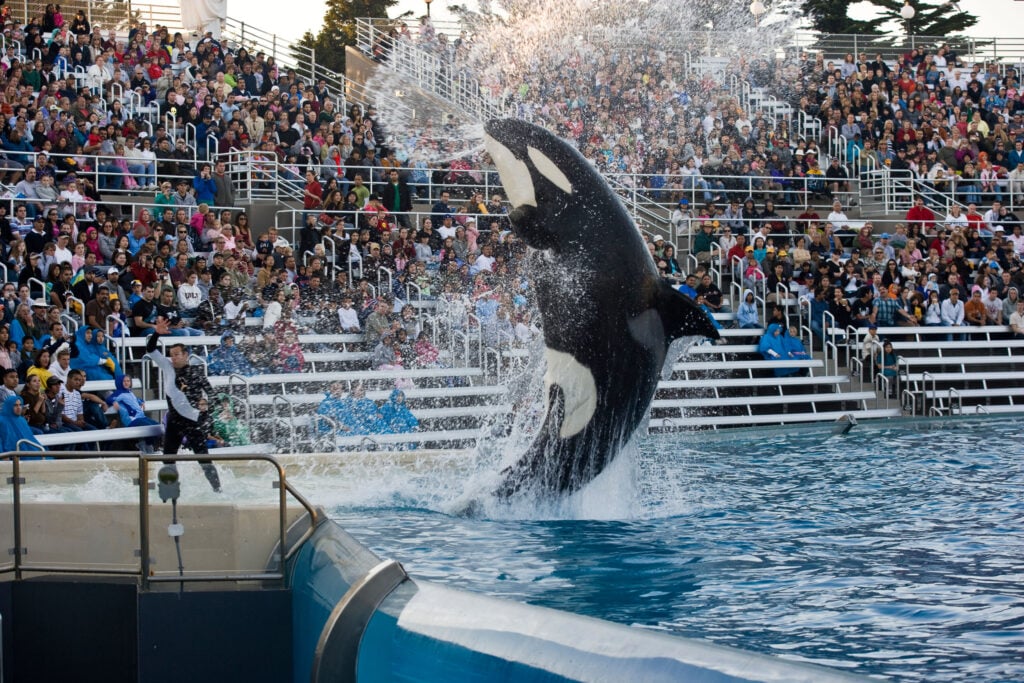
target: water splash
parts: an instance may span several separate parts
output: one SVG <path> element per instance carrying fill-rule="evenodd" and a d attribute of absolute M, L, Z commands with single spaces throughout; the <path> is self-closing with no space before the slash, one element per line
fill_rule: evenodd
<path fill-rule="evenodd" d="M 595 94 L 583 116 L 607 137 L 634 137 L 643 132 L 652 143 L 669 138 L 683 119 L 692 96 L 695 106 L 711 105 L 710 96 L 718 84 L 689 69 L 691 64 L 707 57 L 733 59 L 736 67 L 745 65 L 758 56 L 772 58 L 796 22 L 783 11 L 766 16 L 756 27 L 744 0 L 640 0 L 631 4 L 601 0 L 505 0 L 479 3 L 479 11 L 458 8 L 462 32 L 445 35 L 425 20 L 408 28 L 393 54 L 404 54 L 421 66 L 435 59 L 428 69 L 434 81 L 417 84 L 388 68 L 377 69 L 365 92 L 377 98 L 379 117 L 391 134 L 402 156 L 439 164 L 459 157 L 481 161 L 479 111 L 527 119 L 560 134 L 576 103 L 573 98 L 585 101 L 591 88 Z M 609 99 L 643 103 L 645 111 L 622 115 L 621 106 L 602 109 L 595 93 L 610 86 L 614 91 Z M 641 84 L 634 81 L 635 72 L 644 74 Z M 444 93 L 444 99 L 428 95 L 429 91 Z"/>

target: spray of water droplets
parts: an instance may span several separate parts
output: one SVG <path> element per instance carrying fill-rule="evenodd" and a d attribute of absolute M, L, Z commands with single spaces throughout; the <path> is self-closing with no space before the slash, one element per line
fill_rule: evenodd
<path fill-rule="evenodd" d="M 776 45 L 784 45 L 794 21 L 768 15 L 757 27 L 744 0 L 638 0 L 629 4 L 604 0 L 503 0 L 479 3 L 479 11 L 459 10 L 460 28 L 434 27 L 425 17 L 402 27 L 385 68 L 378 69 L 367 91 L 377 98 L 378 114 L 400 154 L 414 162 L 443 163 L 459 157 L 481 162 L 481 122 L 494 116 L 512 116 L 532 121 L 570 138 L 574 128 L 573 109 L 581 108 L 581 119 L 606 137 L 634 142 L 642 130 L 649 143 L 670 138 L 690 105 L 707 103 L 724 78 L 706 80 L 693 65 L 705 59 L 729 60 L 740 66 L 760 57 L 773 58 Z M 408 64 L 418 64 L 418 80 L 408 78 Z M 614 89 L 606 104 L 595 95 Z M 586 92 L 596 93 L 590 103 Z"/>

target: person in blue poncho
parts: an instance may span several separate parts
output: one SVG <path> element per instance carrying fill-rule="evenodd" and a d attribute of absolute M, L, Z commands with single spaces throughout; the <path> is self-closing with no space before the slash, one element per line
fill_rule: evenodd
<path fill-rule="evenodd" d="M 375 402 L 365 396 L 365 389 L 361 384 L 357 384 L 353 389 L 347 405 L 347 416 L 341 425 L 350 427 L 350 433 L 357 434 L 373 434 L 382 432 L 382 425 L 379 411 Z"/>
<path fill-rule="evenodd" d="M 786 357 L 790 359 L 808 359 L 810 357 L 799 337 L 795 333 L 796 327 L 792 327 L 787 330 L 783 328 L 783 347 L 786 352 Z"/>
<path fill-rule="evenodd" d="M 87 380 L 107 380 L 112 379 L 121 372 L 119 365 L 103 342 L 105 337 L 104 333 L 91 327 L 83 326 L 78 329 L 75 334 L 75 347 L 79 353 L 71 359 L 70 365 L 71 369 L 79 369 L 85 372 Z"/>
<path fill-rule="evenodd" d="M 239 374 L 248 376 L 257 374 L 257 371 L 236 343 L 234 332 L 228 331 L 222 334 L 220 346 L 210 352 L 207 358 L 207 369 L 209 375 L 220 375 Z"/>
<path fill-rule="evenodd" d="M 132 392 L 132 379 L 129 375 L 119 374 L 115 377 L 115 391 L 108 395 L 106 399 L 108 404 L 116 408 L 122 426 L 127 427 L 152 426 L 160 423 L 145 415 L 145 403 Z M 160 441 L 160 437 L 152 437 L 138 441 L 139 449 L 144 453 L 154 453 L 154 446 Z"/>
<path fill-rule="evenodd" d="M 22 415 L 23 405 L 22 398 L 17 395 L 11 395 L 6 398 L 0 406 L 0 452 L 12 451 L 17 450 L 17 443 L 22 440 L 28 440 L 43 450 L 28 424 L 27 420 Z"/>
<path fill-rule="evenodd" d="M 784 357 L 791 360 L 808 360 L 810 356 L 799 337 L 794 332 L 796 328 L 787 329 L 783 328 L 782 339 L 782 346 L 785 352 Z M 779 369 L 776 370 L 776 376 L 782 376 L 807 372 L 805 369 L 795 368 L 783 370 Z"/>
<path fill-rule="evenodd" d="M 740 328 L 748 329 L 761 328 L 760 315 L 754 293 L 751 289 L 744 289 L 742 296 L 742 300 L 737 310 L 737 321 Z"/>
<path fill-rule="evenodd" d="M 368 435 L 382 432 L 383 426 L 379 411 L 373 400 L 366 398 L 364 389 L 362 385 L 355 385 L 350 396 L 345 396 L 342 384 L 333 384 L 330 388 L 330 392 L 321 403 L 316 413 L 331 418 L 338 426 L 339 432 L 346 435 Z M 321 425 L 322 432 L 326 426 Z"/>
<path fill-rule="evenodd" d="M 115 376 L 124 373 L 117 359 L 107 346 L 106 341 L 107 336 L 104 330 L 97 328 L 93 332 L 93 349 L 100 361 L 99 367 L 105 371 L 112 363 L 113 369 L 112 374 Z M 105 379 L 109 377 L 102 377 Z"/>
<path fill-rule="evenodd" d="M 781 360 L 784 356 L 784 351 L 781 338 L 782 332 L 782 326 L 776 323 L 769 325 L 766 331 L 762 336 L 759 342 L 758 351 L 765 360 Z"/>
<path fill-rule="evenodd" d="M 380 413 L 384 430 L 391 433 L 407 433 L 415 431 L 419 424 L 418 420 L 412 413 L 406 403 L 404 391 L 396 388 L 392 392 L 388 399 L 380 409 Z"/>
<path fill-rule="evenodd" d="M 316 414 L 322 416 L 326 417 L 336 422 L 340 422 L 342 418 L 347 412 L 347 404 L 348 400 L 344 393 L 343 385 L 339 383 L 335 383 L 330 386 L 328 391 L 316 410 Z M 329 429 L 326 422 L 320 420 L 319 425 L 319 432 L 326 433 Z"/>
<path fill-rule="evenodd" d="M 784 331 L 782 326 L 776 323 L 772 323 L 768 327 L 766 331 L 762 336 L 759 342 L 758 351 L 765 360 L 778 361 L 787 359 L 787 352 L 783 343 L 783 337 Z M 789 368 L 775 368 L 775 376 L 781 376 L 792 374 L 793 370 Z"/>

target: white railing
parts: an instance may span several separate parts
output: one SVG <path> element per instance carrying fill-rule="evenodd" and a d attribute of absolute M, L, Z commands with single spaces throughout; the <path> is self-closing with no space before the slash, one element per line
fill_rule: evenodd
<path fill-rule="evenodd" d="M 223 36 L 232 48 L 244 47 L 252 54 L 263 52 L 281 67 L 293 68 L 297 75 L 306 81 L 315 84 L 320 78 L 325 81 L 329 93 L 338 106 L 338 111 L 346 111 L 346 98 L 350 90 L 350 84 L 344 75 L 335 72 L 318 63 L 315 49 L 304 46 L 295 41 L 285 39 L 272 32 L 253 26 L 243 21 L 229 17 L 224 21 Z"/>
<path fill-rule="evenodd" d="M 235 182 L 236 195 L 251 201 L 261 200 L 286 201 L 302 201 L 305 193 L 304 169 L 295 168 L 280 163 L 274 154 L 260 151 L 233 149 L 223 154 L 213 152 L 211 156 L 213 164 L 222 159 L 228 162 L 231 174 Z"/>
<path fill-rule="evenodd" d="M 70 22 L 79 9 L 83 10 L 90 23 L 103 29 L 105 38 L 107 29 L 115 29 L 126 36 L 128 27 L 143 22 L 147 24 L 147 28 L 151 30 L 158 24 L 167 27 L 170 32 L 192 30 L 182 26 L 180 6 L 177 2 L 159 3 L 125 2 L 94 2 L 90 0 L 71 0 L 60 3 L 65 22 Z M 15 0 L 7 4 L 19 19 L 30 17 L 42 17 L 49 2 L 38 0 Z"/>
<path fill-rule="evenodd" d="M 391 26 L 378 21 L 357 19 L 357 45 L 363 52 L 384 62 L 398 73 L 414 81 L 418 86 L 451 102 L 481 121 L 513 115 L 513 110 L 505 106 L 500 99 L 491 96 L 465 69 L 458 67 L 446 52 L 431 51 L 414 35 L 393 38 L 387 34 Z M 388 48 L 382 52 L 377 48 L 383 44 Z"/>

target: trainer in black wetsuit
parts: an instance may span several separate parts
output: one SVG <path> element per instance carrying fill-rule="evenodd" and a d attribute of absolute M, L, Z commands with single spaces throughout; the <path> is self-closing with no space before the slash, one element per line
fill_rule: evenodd
<path fill-rule="evenodd" d="M 159 318 L 156 324 L 156 330 L 147 341 L 147 354 L 164 374 L 168 406 L 168 411 L 163 453 L 167 455 L 176 455 L 185 437 L 195 454 L 207 454 L 207 436 L 202 429 L 204 414 L 198 407 L 203 399 L 213 395 L 213 390 L 201 365 L 190 365 L 188 350 L 181 344 L 174 344 L 168 349 L 169 359 L 157 350 L 159 336 L 169 333 L 167 319 Z M 216 468 L 210 460 L 199 460 L 201 466 L 213 490 L 217 493 L 221 491 L 219 476 Z M 174 461 L 165 461 L 172 465 Z"/>

